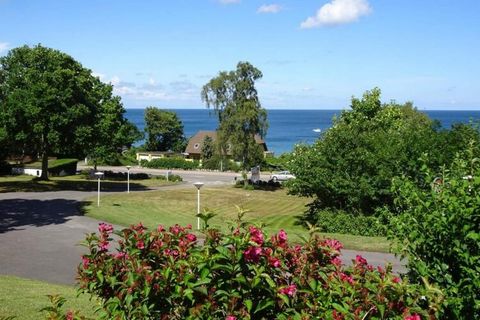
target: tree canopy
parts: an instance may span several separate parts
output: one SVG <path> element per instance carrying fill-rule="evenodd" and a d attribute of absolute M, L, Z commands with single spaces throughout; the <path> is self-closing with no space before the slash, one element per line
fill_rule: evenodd
<path fill-rule="evenodd" d="M 170 150 L 178 152 L 183 152 L 185 148 L 185 144 L 186 140 L 184 136 L 184 128 L 182 123 L 175 112 L 159 109 L 153 106 L 145 108 L 145 122 L 146 144 L 146 148 L 151 151 L 166 151 Z"/>
<path fill-rule="evenodd" d="M 241 161 L 243 169 L 246 170 L 262 161 L 263 155 L 260 148 L 255 141 L 255 134 L 264 137 L 268 127 L 266 110 L 261 107 L 257 91 L 255 87 L 255 81 L 262 79 L 262 72 L 247 62 L 238 62 L 236 70 L 230 71 L 223 71 L 213 78 L 203 87 L 201 96 L 208 108 L 213 108 L 218 116 L 219 120 L 218 137 L 219 148 L 222 154 L 226 154 L 227 150 L 231 152 L 234 158 Z"/>
<path fill-rule="evenodd" d="M 334 120 L 333 126 L 329 129 L 311 146 L 303 145 L 297 146 L 289 163 L 290 170 L 298 177 L 291 184 L 291 193 L 314 198 L 312 209 L 329 208 L 342 209 L 354 212 L 370 214 L 378 207 L 392 203 L 391 181 L 394 176 L 404 175 L 416 176 L 420 166 L 418 160 L 424 152 L 430 153 L 432 162 L 436 161 L 438 150 L 435 150 L 436 138 L 433 123 L 425 114 L 417 111 L 411 103 L 399 104 L 392 102 L 383 104 L 380 100 L 380 90 L 376 88 L 365 93 L 361 99 L 352 98 L 351 110 L 343 111 L 339 117 Z"/>
<path fill-rule="evenodd" d="M 33 47 L 24 46 L 12 50 L 0 60 L 0 138 L 7 142 L 4 146 L 9 154 L 26 155 L 39 155 L 42 160 L 42 178 L 47 179 L 48 155 L 67 154 L 79 157 L 90 155 L 96 157 L 102 155 L 107 156 L 125 145 L 131 144 L 138 136 L 138 130 L 123 117 L 124 110 L 119 97 L 112 96 L 112 86 L 101 82 L 89 69 L 85 68 L 70 56 L 57 50 L 38 45 Z"/>

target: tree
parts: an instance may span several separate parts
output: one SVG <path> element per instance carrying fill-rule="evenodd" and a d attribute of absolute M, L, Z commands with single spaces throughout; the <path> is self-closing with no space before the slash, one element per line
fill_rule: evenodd
<path fill-rule="evenodd" d="M 223 155 L 227 153 L 227 148 L 231 152 L 234 158 L 241 161 L 243 170 L 247 170 L 252 166 L 257 165 L 263 158 L 261 150 L 255 141 L 255 135 L 265 136 L 268 127 L 266 110 L 262 108 L 260 103 L 255 85 L 255 81 L 262 77 L 262 72 L 247 62 L 239 62 L 235 71 L 224 71 L 220 72 L 217 77 L 213 78 L 203 87 L 201 96 L 208 108 L 213 108 L 218 116 L 219 120 L 218 137 L 218 141 L 221 152 Z"/>
<path fill-rule="evenodd" d="M 203 140 L 201 152 L 202 156 L 202 159 L 205 160 L 211 159 L 214 155 L 215 151 L 215 148 L 213 140 L 210 136 L 205 136 L 204 140 Z"/>
<path fill-rule="evenodd" d="M 48 179 L 48 157 L 57 154 L 74 154 L 79 157 L 89 154 L 98 154 L 98 150 L 115 150 L 125 144 L 131 144 L 136 137 L 122 135 L 128 134 L 132 127 L 123 117 L 124 110 L 118 97 L 112 97 L 112 86 L 104 84 L 87 69 L 68 55 L 57 50 L 38 45 L 34 47 L 23 46 L 12 50 L 4 57 L 0 58 L 0 123 L 9 154 L 30 155 L 38 155 L 42 162 L 42 179 Z"/>
<path fill-rule="evenodd" d="M 153 107 L 147 107 L 145 110 L 145 131 L 147 136 L 146 147 L 148 150 L 155 151 L 163 151 L 172 150 L 178 152 L 183 152 L 185 148 L 184 128 L 182 123 L 175 112 L 163 110 Z"/>
<path fill-rule="evenodd" d="M 289 169 L 296 175 L 296 179 L 290 183 L 290 193 L 314 198 L 308 218 L 314 221 L 317 210 L 323 208 L 339 209 L 360 214 L 371 214 L 379 207 L 392 204 L 391 181 L 393 177 L 405 174 L 417 178 L 420 167 L 418 160 L 425 151 L 430 153 L 432 162 L 436 161 L 439 150 L 435 150 L 436 133 L 428 116 L 416 110 L 411 103 L 401 105 L 394 102 L 382 104 L 380 100 L 380 90 L 376 88 L 365 93 L 361 99 L 352 98 L 351 110 L 343 111 L 339 117 L 335 119 L 332 127 L 328 130 L 311 146 L 302 145 L 297 147 L 289 164 Z"/>

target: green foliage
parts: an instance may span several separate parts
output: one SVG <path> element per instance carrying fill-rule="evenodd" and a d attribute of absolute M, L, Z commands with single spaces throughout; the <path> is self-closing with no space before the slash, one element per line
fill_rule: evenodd
<path fill-rule="evenodd" d="M 210 80 L 202 89 L 202 99 L 206 104 L 208 108 L 213 107 L 219 118 L 218 141 L 222 156 L 230 151 L 235 159 L 241 161 L 243 170 L 248 170 L 249 168 L 258 164 L 262 161 L 263 157 L 262 151 L 260 147 L 255 141 L 254 136 L 259 134 L 262 138 L 266 133 L 268 127 L 266 110 L 262 108 L 260 103 L 255 85 L 255 81 L 262 77 L 262 72 L 247 62 L 238 62 L 236 70 L 227 72 L 225 71 L 220 72 L 217 77 Z"/>
<path fill-rule="evenodd" d="M 235 162 L 229 159 L 224 158 L 219 155 L 214 155 L 214 156 L 208 159 L 202 161 L 202 169 L 212 170 L 231 171 L 237 172 L 241 169 L 239 165 Z"/>
<path fill-rule="evenodd" d="M 135 127 L 123 117 L 124 110 L 119 97 L 112 96 L 112 85 L 103 84 L 98 78 L 93 76 L 91 70 L 85 68 L 71 57 L 59 51 L 38 45 L 34 47 L 25 46 L 13 49 L 5 56 L 0 58 L 0 139 L 7 142 L 5 148 L 10 154 L 21 155 L 40 155 L 42 162 L 42 178 L 47 179 L 48 156 L 56 154 L 74 156 L 80 158 L 86 155 L 96 159 L 109 156 L 123 146 L 131 144 L 139 136 L 134 136 Z"/>
<path fill-rule="evenodd" d="M 197 169 L 199 165 L 198 161 L 188 161 L 182 158 L 173 158 L 167 157 L 165 158 L 154 159 L 151 161 L 142 161 L 141 164 L 143 167 L 152 168 L 179 169 L 190 170 Z"/>
<path fill-rule="evenodd" d="M 203 229 L 204 245 L 197 245 L 197 238 L 191 231 L 191 226 L 183 227 L 176 224 L 167 230 L 161 226 L 149 232 L 141 223 L 116 233 L 111 225 L 100 224 L 98 234 L 88 234 L 85 244 L 88 250 L 78 268 L 78 277 L 81 291 L 100 297 L 102 317 L 106 319 L 343 319 L 353 316 L 357 319 L 402 319 L 435 318 L 442 298 L 441 292 L 430 286 L 409 284 L 407 280 L 402 280 L 391 273 L 391 267 L 374 269 L 362 256 L 357 256 L 352 267 L 343 267 L 339 258 L 341 244 L 335 240 L 319 238 L 312 229 L 310 238 L 302 245 L 290 245 L 285 232 L 281 230 L 269 239 L 262 229 L 242 222 L 241 218 L 245 211 L 239 212 L 237 224 L 226 235 L 215 229 Z M 207 224 L 212 215 L 207 212 L 201 216 Z M 118 243 L 117 251 L 109 252 L 112 243 Z M 113 242 L 112 234 L 121 239 Z"/>
<path fill-rule="evenodd" d="M 49 168 L 48 170 L 49 174 L 53 176 L 57 176 L 61 174 L 66 175 L 75 175 L 77 167 L 78 159 L 58 159 L 49 164 Z"/>
<path fill-rule="evenodd" d="M 376 208 L 392 204 L 391 178 L 403 174 L 416 176 L 419 169 L 417 160 L 423 152 L 434 147 L 435 131 L 429 118 L 423 113 L 416 111 L 410 103 L 399 105 L 395 103 L 382 104 L 380 100 L 380 89 L 368 90 L 361 99 L 352 98 L 351 111 L 343 111 L 339 118 L 334 119 L 334 124 L 312 146 L 304 145 L 297 145 L 288 164 L 289 169 L 297 178 L 290 183 L 291 193 L 314 198 L 312 209 L 331 208 L 364 214 L 372 214 Z"/>
<path fill-rule="evenodd" d="M 386 236 L 386 227 L 380 222 L 378 218 L 374 216 L 356 215 L 339 210 L 317 210 L 312 218 L 311 217 L 305 221 L 313 221 L 320 231 L 328 233 L 335 233 L 368 236 Z"/>
<path fill-rule="evenodd" d="M 446 292 L 445 319 L 480 319 L 480 172 L 479 159 L 473 156 L 475 148 L 471 145 L 466 157 L 456 159 L 450 168 L 437 174 L 424 165 L 422 179 L 399 178 L 395 180 L 394 189 L 397 193 L 396 206 L 390 224 L 390 238 L 395 241 L 395 251 L 408 258 L 409 278 L 417 282 L 424 278 L 442 288 Z"/>
<path fill-rule="evenodd" d="M 167 151 L 169 150 L 177 152 L 184 152 L 186 145 L 186 140 L 184 136 L 183 125 L 175 112 L 171 111 L 162 110 L 155 107 L 147 107 L 145 110 L 145 131 L 147 136 L 145 147 L 150 151 Z"/>
<path fill-rule="evenodd" d="M 214 156 L 215 152 L 215 146 L 213 140 L 210 136 L 206 135 L 204 139 L 202 145 L 201 154 L 202 160 L 206 160 L 210 159 Z"/>

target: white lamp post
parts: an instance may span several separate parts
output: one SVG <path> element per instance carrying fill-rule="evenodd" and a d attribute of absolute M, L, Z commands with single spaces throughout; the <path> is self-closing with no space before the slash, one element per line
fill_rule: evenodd
<path fill-rule="evenodd" d="M 200 182 L 196 182 L 193 184 L 197 189 L 197 214 L 200 214 L 200 190 L 204 183 Z M 200 230 L 200 217 L 197 217 L 197 230 Z"/>
<path fill-rule="evenodd" d="M 100 179 L 103 177 L 104 173 L 102 172 L 97 172 L 96 171 L 95 176 L 97 176 L 98 180 L 98 185 L 97 202 L 97 206 L 101 205 L 100 204 Z"/>
<path fill-rule="evenodd" d="M 127 170 L 127 193 L 130 193 L 130 185 L 129 187 L 130 181 L 129 174 L 131 166 L 128 165 L 126 166 Z"/>

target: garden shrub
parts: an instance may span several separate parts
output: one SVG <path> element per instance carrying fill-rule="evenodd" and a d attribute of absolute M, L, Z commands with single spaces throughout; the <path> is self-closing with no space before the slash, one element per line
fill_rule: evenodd
<path fill-rule="evenodd" d="M 179 182 L 183 181 L 183 178 L 181 176 L 173 174 L 169 174 L 168 177 L 168 181 L 175 182 Z M 166 175 L 155 175 L 157 176 L 152 176 L 153 179 L 163 180 L 167 180 L 167 179 Z"/>
<path fill-rule="evenodd" d="M 409 278 L 418 283 L 422 278 L 436 284 L 446 292 L 444 319 L 480 319 L 480 174 L 479 159 L 471 157 L 468 161 L 457 159 L 449 170 L 444 169 L 440 176 L 426 169 L 421 183 L 405 178 L 396 180 L 394 185 L 398 196 L 396 202 L 397 208 L 390 224 L 390 237 L 395 243 L 395 250 L 408 259 Z"/>
<path fill-rule="evenodd" d="M 158 158 L 160 159 L 155 159 L 151 161 L 141 161 L 141 165 L 144 167 L 151 168 L 174 169 L 178 169 L 191 170 L 198 168 L 198 161 L 187 161 L 182 158 Z"/>
<path fill-rule="evenodd" d="M 362 256 L 357 256 L 352 267 L 344 267 L 339 257 L 342 246 L 337 240 L 323 239 L 313 233 L 305 245 L 293 245 L 288 242 L 287 234 L 282 230 L 269 239 L 259 227 L 240 223 L 226 234 L 214 229 L 205 229 L 202 234 L 203 244 L 199 244 L 196 235 L 192 233 L 191 226 L 183 227 L 176 225 L 166 229 L 161 226 L 150 231 L 140 224 L 121 231 L 114 231 L 112 225 L 100 224 L 98 234 L 88 234 L 85 244 L 89 252 L 84 255 L 78 269 L 78 279 L 82 291 L 100 297 L 103 317 L 111 319 L 351 319 L 434 319 L 437 315 L 437 307 L 442 298 L 439 291 L 426 286 L 412 284 L 391 273 L 391 266 L 374 268 Z M 119 238 L 117 250 L 112 250 L 114 233 Z"/>
<path fill-rule="evenodd" d="M 237 172 L 241 169 L 239 165 L 235 162 L 231 160 L 227 159 L 223 159 L 223 160 L 218 156 L 214 156 L 214 157 L 207 159 L 202 160 L 202 169 L 213 170 L 232 171 Z"/>
<path fill-rule="evenodd" d="M 329 210 L 320 210 L 315 213 L 315 222 L 322 232 L 331 233 L 336 233 L 356 235 L 367 236 L 386 236 L 386 227 L 382 224 L 376 216 L 367 216 L 359 214 L 354 214 L 339 210 Z"/>
<path fill-rule="evenodd" d="M 245 187 L 245 181 L 243 180 L 236 180 L 234 187 L 237 188 L 247 188 L 251 190 L 276 191 L 275 190 L 281 189 L 284 186 L 279 182 L 274 182 L 273 180 L 267 181 L 260 180 L 255 183 L 254 183 L 249 179 L 247 180 L 247 184 Z"/>

